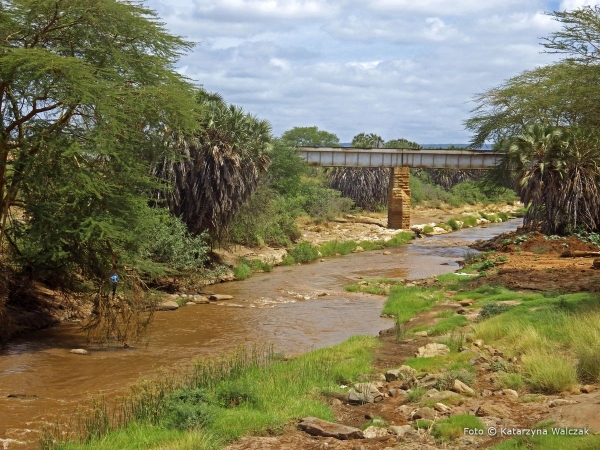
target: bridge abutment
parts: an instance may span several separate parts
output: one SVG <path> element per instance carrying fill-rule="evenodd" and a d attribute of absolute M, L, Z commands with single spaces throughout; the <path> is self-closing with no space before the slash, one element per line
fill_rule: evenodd
<path fill-rule="evenodd" d="M 395 229 L 401 229 L 408 230 L 410 227 L 410 210 L 411 206 L 410 189 L 410 176 L 409 167 L 392 167 L 390 170 L 390 177 L 388 193 L 388 228 Z"/>

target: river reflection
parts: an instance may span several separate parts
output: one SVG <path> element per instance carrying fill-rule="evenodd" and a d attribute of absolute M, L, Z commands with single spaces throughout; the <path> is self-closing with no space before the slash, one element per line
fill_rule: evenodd
<path fill-rule="evenodd" d="M 12 342 L 0 352 L 0 444 L 9 449 L 35 447 L 38 427 L 58 413 L 73 411 L 77 403 L 100 391 L 109 394 L 122 391 L 125 386 L 143 376 L 151 376 L 158 368 L 214 354 L 250 342 L 271 342 L 277 351 L 295 353 L 338 343 L 356 334 L 377 335 L 379 331 L 393 325 L 392 320 L 379 317 L 385 299 L 378 296 L 344 291 L 344 287 L 360 278 L 387 278 L 415 279 L 452 272 L 467 250 L 465 246 L 477 239 L 486 239 L 515 228 L 521 223 L 514 221 L 419 240 L 400 248 L 390 249 L 392 255 L 383 255 L 382 251 L 366 252 L 301 266 L 276 267 L 270 274 L 257 274 L 244 281 L 226 283 L 209 287 L 214 292 L 234 295 L 234 300 L 214 304 L 187 306 L 176 311 L 157 313 L 149 335 L 147 345 L 126 349 L 90 349 L 90 354 L 84 356 L 68 353 L 71 348 L 88 348 L 76 325 L 65 324 Z M 8 394 L 24 394 L 35 397 L 7 398 Z"/>

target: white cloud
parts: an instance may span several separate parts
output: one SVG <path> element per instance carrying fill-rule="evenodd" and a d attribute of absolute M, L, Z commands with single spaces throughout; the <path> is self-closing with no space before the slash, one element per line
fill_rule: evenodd
<path fill-rule="evenodd" d="M 597 0 L 562 0 L 559 9 L 562 11 L 567 10 L 571 10 L 580 8 L 586 6 L 593 6 L 599 3 Z"/>
<path fill-rule="evenodd" d="M 559 24 L 543 12 L 558 8 L 558 0 L 454 0 L 257 0 L 149 0 L 149 7 L 157 9 L 174 34 L 185 35 L 202 43 L 180 61 L 181 71 L 210 90 L 219 92 L 227 100 L 271 122 L 277 135 L 292 127 L 314 125 L 335 133 L 345 142 L 361 131 L 378 133 L 387 139 L 405 137 L 423 143 L 466 143 L 469 139 L 462 122 L 469 117 L 473 96 L 527 69 L 550 63 L 556 56 L 543 54 L 539 39 L 556 30 Z M 577 0 L 564 0 L 560 5 L 575 4 Z"/>

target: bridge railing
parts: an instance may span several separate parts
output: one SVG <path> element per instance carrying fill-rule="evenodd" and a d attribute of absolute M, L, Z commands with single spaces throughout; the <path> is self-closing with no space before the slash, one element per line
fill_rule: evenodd
<path fill-rule="evenodd" d="M 424 168 L 473 169 L 488 169 L 498 164 L 503 155 L 487 150 L 411 149 L 387 149 L 383 148 L 367 149 L 348 147 L 337 148 L 327 147 L 300 147 L 300 154 L 310 165 L 330 167 L 401 167 Z"/>

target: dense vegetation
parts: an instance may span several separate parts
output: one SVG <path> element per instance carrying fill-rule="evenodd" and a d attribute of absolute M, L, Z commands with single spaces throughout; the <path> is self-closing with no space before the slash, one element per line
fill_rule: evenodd
<path fill-rule="evenodd" d="M 472 143 L 476 147 L 487 140 L 494 140 L 496 149 L 505 152 L 503 164 L 490 174 L 490 182 L 498 184 L 515 183 L 522 201 L 529 206 L 525 219 L 525 226 L 538 227 L 550 234 L 572 233 L 578 229 L 598 231 L 600 224 L 599 180 L 600 154 L 598 138 L 600 119 L 596 105 L 600 94 L 598 90 L 600 29 L 600 6 L 588 6 L 572 11 L 550 13 L 551 17 L 563 25 L 562 29 L 552 34 L 542 42 L 548 52 L 567 55 L 561 62 L 532 70 L 510 79 L 500 86 L 476 96 L 477 106 L 465 126 L 474 132 Z"/>

